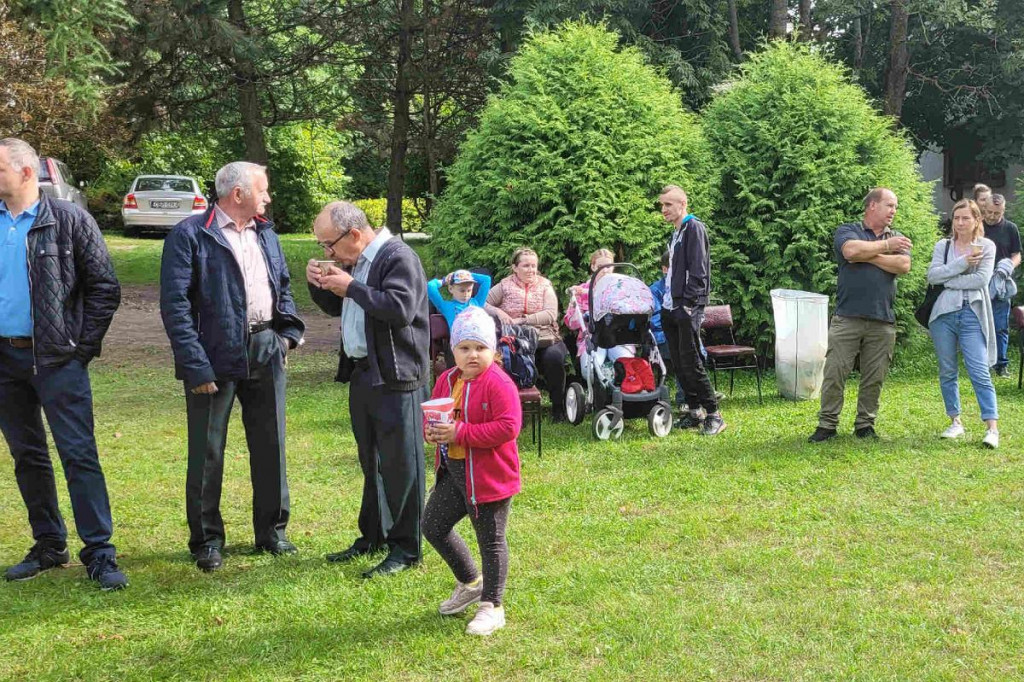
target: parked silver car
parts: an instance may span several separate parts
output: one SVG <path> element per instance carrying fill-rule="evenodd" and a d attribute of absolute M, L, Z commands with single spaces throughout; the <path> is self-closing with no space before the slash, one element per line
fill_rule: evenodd
<path fill-rule="evenodd" d="M 76 204 L 88 211 L 87 199 L 69 169 L 63 162 L 51 157 L 40 157 L 39 181 L 40 191 L 56 199 L 65 200 Z"/>
<path fill-rule="evenodd" d="M 168 232 L 180 221 L 192 215 L 201 214 L 207 210 L 207 201 L 194 178 L 183 176 L 161 175 L 145 175 L 136 177 L 123 201 L 122 214 L 126 234 L 137 234 L 146 229 Z"/>

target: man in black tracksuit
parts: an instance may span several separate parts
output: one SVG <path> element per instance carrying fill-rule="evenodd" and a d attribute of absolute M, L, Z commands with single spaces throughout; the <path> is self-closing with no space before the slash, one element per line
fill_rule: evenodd
<path fill-rule="evenodd" d="M 325 207 L 314 223 L 314 232 L 327 257 L 342 268 L 330 264 L 323 269 L 312 259 L 306 272 L 313 301 L 328 314 L 341 316 L 342 344 L 337 381 L 348 382 L 350 415 L 364 477 L 363 493 L 359 519 L 360 536 L 348 550 L 328 555 L 328 562 L 345 562 L 365 554 L 386 550 L 388 556 L 378 565 L 362 574 L 366 578 L 398 573 L 422 560 L 421 519 L 425 494 L 424 446 L 421 403 L 429 398 L 429 322 L 426 281 L 421 262 L 413 250 L 385 228 L 373 231 L 361 209 L 347 202 L 335 202 Z"/>
<path fill-rule="evenodd" d="M 726 425 L 719 410 L 716 397 L 704 367 L 700 352 L 700 329 L 710 290 L 710 255 L 706 226 L 688 211 L 688 198 L 684 190 L 673 185 L 663 188 L 659 201 L 664 219 L 674 227 L 668 248 L 670 256 L 666 293 L 663 302 L 662 323 L 677 381 L 685 393 L 687 408 L 677 423 L 680 428 L 698 428 L 703 435 L 716 435 L 725 429 Z"/>

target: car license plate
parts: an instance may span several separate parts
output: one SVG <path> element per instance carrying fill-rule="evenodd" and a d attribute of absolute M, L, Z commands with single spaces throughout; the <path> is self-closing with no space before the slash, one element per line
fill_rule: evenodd
<path fill-rule="evenodd" d="M 176 209 L 180 207 L 180 201 L 154 201 L 156 200 L 150 202 L 151 208 L 160 209 Z"/>

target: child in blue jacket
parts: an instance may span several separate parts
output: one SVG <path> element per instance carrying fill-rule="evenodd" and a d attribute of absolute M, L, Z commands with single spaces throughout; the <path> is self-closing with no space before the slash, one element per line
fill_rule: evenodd
<path fill-rule="evenodd" d="M 442 279 L 435 279 L 428 282 L 427 289 L 429 300 L 445 318 L 450 330 L 456 316 L 470 306 L 484 308 L 487 296 L 491 288 L 492 278 L 485 274 L 472 273 L 467 270 L 461 269 L 448 274 Z M 443 285 L 447 287 L 452 299 L 450 300 L 444 298 L 440 290 Z M 479 290 L 474 297 L 472 293 L 475 284 L 479 284 Z"/>

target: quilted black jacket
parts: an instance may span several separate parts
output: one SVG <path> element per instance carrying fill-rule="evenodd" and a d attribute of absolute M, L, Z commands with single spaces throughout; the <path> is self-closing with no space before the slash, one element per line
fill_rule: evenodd
<path fill-rule="evenodd" d="M 26 236 L 33 323 L 34 356 L 37 366 L 59 366 L 75 358 L 85 365 L 100 353 L 102 340 L 120 303 L 120 286 L 114 272 L 104 240 L 94 219 L 77 205 L 41 195 L 38 216 Z"/>

